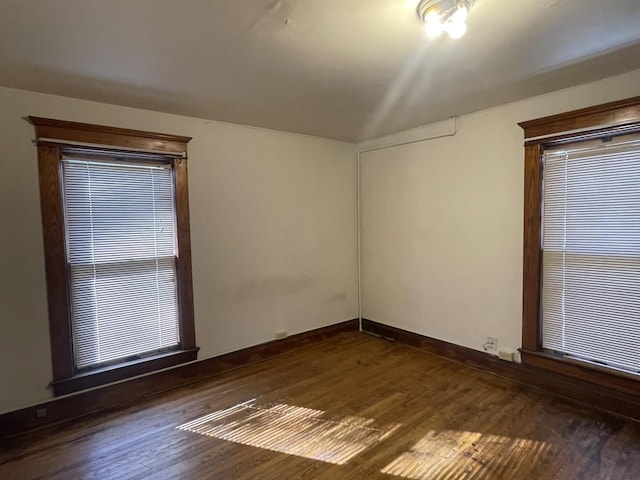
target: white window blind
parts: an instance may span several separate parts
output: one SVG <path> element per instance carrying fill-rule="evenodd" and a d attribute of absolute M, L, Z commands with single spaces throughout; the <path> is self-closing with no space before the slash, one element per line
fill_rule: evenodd
<path fill-rule="evenodd" d="M 76 368 L 80 370 L 117 362 L 176 347 L 179 341 L 179 326 L 177 302 L 175 261 L 176 252 L 173 178 L 171 166 L 162 162 L 137 159 L 122 161 L 115 158 L 93 157 L 68 153 L 62 160 L 62 172 L 67 250 L 71 290 L 73 343 Z"/>
<path fill-rule="evenodd" d="M 640 373 L 640 142 L 634 140 L 614 143 L 587 142 L 544 154 L 543 257 L 542 314 L 543 347 L 583 360 L 634 373 Z"/>

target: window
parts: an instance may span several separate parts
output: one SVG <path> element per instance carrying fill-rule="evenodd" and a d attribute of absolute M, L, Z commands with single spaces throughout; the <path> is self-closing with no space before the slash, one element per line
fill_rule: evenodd
<path fill-rule="evenodd" d="M 52 384 L 56 395 L 73 392 L 196 359 L 191 276 L 186 168 L 186 145 L 188 138 L 80 124 L 31 117 L 37 132 L 44 236 L 54 380 Z"/>
<path fill-rule="evenodd" d="M 636 374 L 640 373 L 640 143 L 634 138 L 624 136 L 580 143 L 545 150 L 543 157 L 542 292 L 542 346 L 544 350 L 556 352 L 568 357 Z"/>
<path fill-rule="evenodd" d="M 523 305 L 523 362 L 637 396 L 640 374 L 640 199 L 640 97 L 622 101 L 522 123 L 525 133 L 525 199 Z"/>
<path fill-rule="evenodd" d="M 177 310 L 175 258 L 174 199 L 170 164 L 125 158 L 95 158 L 82 152 L 63 151 L 62 166 L 63 200 L 69 281 L 75 368 L 80 371 L 177 348 L 179 326 Z"/>

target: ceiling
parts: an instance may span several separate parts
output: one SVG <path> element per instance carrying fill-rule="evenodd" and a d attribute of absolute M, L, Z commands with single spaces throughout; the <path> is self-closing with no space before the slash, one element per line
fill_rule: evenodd
<path fill-rule="evenodd" d="M 445 35 L 434 40 L 427 37 L 415 12 L 417 0 L 0 0 L 0 85 L 165 112 L 276 129 L 350 141 L 360 141 L 520 99 L 640 68 L 640 0 L 477 0 L 469 13 L 467 35 L 455 41 Z"/>

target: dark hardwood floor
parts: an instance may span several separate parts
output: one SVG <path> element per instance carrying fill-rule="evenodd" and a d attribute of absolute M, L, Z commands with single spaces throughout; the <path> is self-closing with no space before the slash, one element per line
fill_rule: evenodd
<path fill-rule="evenodd" d="M 6 440 L 0 453 L 0 479 L 308 479 L 546 479 L 636 479 L 640 477 L 640 425 L 600 413 L 409 347 L 353 332 L 344 333 L 301 350 L 220 375 L 208 381 L 181 388 L 118 411 Z"/>

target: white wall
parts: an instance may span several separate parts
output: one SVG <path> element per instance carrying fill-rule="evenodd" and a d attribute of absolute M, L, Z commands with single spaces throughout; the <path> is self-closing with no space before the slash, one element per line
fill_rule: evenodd
<path fill-rule="evenodd" d="M 361 246 L 363 317 L 435 338 L 480 350 L 487 336 L 497 336 L 499 347 L 516 348 L 521 345 L 523 166 L 523 133 L 516 123 L 561 112 L 640 95 L 640 70 L 628 74 L 463 116 L 458 119 L 458 133 L 453 136 L 361 154 Z"/>
<path fill-rule="evenodd" d="M 293 334 L 357 317 L 355 241 L 355 180 L 354 145 L 310 137 L 33 93 L 0 87 L 1 200 L 0 269 L 0 413 L 49 399 L 51 369 L 44 264 L 39 201 L 37 161 L 33 127 L 23 117 L 30 115 L 191 136 L 189 151 L 190 204 L 197 344 L 202 359 L 274 339 L 275 330 L 284 329 Z"/>

